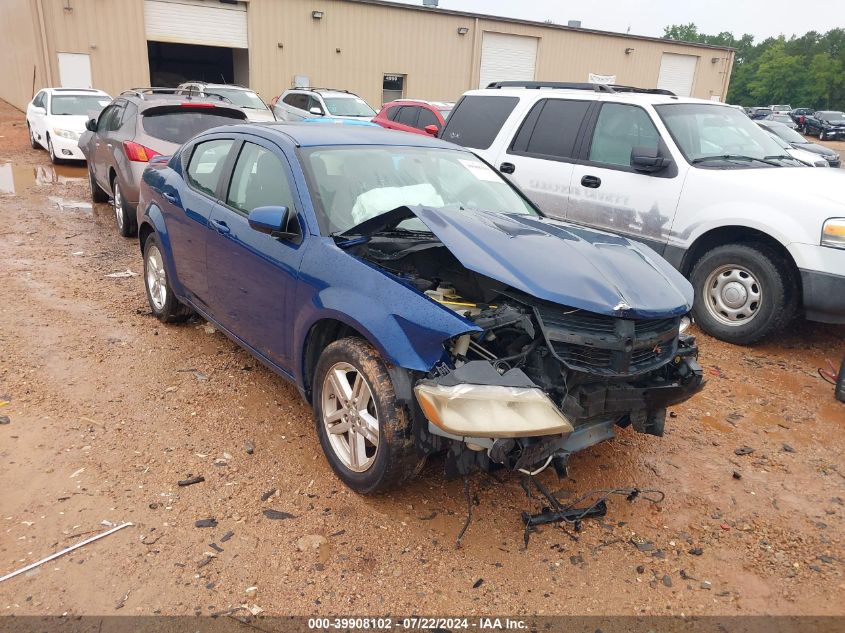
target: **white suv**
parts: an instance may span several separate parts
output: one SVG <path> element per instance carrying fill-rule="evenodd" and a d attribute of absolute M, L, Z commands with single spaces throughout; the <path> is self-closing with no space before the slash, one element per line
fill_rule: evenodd
<path fill-rule="evenodd" d="M 224 101 L 244 110 L 248 120 L 252 122 L 267 122 L 276 120 L 272 111 L 255 92 L 245 87 L 233 84 L 218 84 L 199 81 L 190 81 L 179 85 L 176 93 L 202 98 L 209 98 L 218 97 Z"/>
<path fill-rule="evenodd" d="M 332 119 L 340 119 L 371 120 L 376 114 L 375 110 L 363 99 L 356 95 L 345 90 L 322 88 L 294 88 L 285 91 L 274 103 L 273 109 L 277 119 L 284 121 L 295 122 L 316 117 L 322 117 Z"/>
<path fill-rule="evenodd" d="M 665 91 L 532 82 L 502 82 L 464 94 L 450 116 L 440 137 L 468 147 L 505 174 L 550 216 L 615 232 L 651 246 L 690 279 L 695 289 L 694 315 L 702 330 L 720 339 L 739 344 L 753 343 L 785 326 L 800 310 L 811 320 L 845 324 L 845 171 L 804 167 L 744 114 L 725 104 L 675 96 Z"/>

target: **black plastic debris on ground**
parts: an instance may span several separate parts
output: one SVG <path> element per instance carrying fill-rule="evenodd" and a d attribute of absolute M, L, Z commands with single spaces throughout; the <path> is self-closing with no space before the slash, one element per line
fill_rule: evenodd
<path fill-rule="evenodd" d="M 218 524 L 216 518 L 206 518 L 208 519 L 203 519 L 195 521 L 195 527 L 200 528 L 212 528 L 217 527 Z"/>
<path fill-rule="evenodd" d="M 0 416 L 0 425 L 7 425 L 11 423 L 11 420 L 9 416 Z"/>
<path fill-rule="evenodd" d="M 482 585 L 484 581 L 483 578 L 479 578 L 472 586 L 473 589 L 477 589 L 478 588 Z"/>
<path fill-rule="evenodd" d="M 188 479 L 181 480 L 177 482 L 178 486 L 183 487 L 192 485 L 206 481 L 202 475 L 197 476 L 186 478 Z"/>
<path fill-rule="evenodd" d="M 270 519 L 277 520 L 282 520 L 286 519 L 295 518 L 295 516 L 289 513 L 272 509 L 266 509 L 262 512 L 264 516 Z"/>
<path fill-rule="evenodd" d="M 220 539 L 221 542 L 226 542 L 231 539 L 234 534 L 232 531 L 227 531 Z"/>
<path fill-rule="evenodd" d="M 215 543 L 213 542 L 209 544 L 209 547 L 219 553 L 223 553 L 224 549 Z"/>
<path fill-rule="evenodd" d="M 737 456 L 741 456 L 746 455 L 753 453 L 755 449 L 751 447 L 747 446 L 744 446 L 737 448 L 733 451 Z"/>
<path fill-rule="evenodd" d="M 261 495 L 260 499 L 262 502 L 266 501 L 271 497 L 277 492 L 277 488 L 274 488 L 270 490 L 265 492 Z"/>

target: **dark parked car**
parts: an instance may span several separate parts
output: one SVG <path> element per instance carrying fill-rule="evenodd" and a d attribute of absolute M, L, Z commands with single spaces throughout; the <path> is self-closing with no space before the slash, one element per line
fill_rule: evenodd
<path fill-rule="evenodd" d="M 839 167 L 841 163 L 839 154 L 835 151 L 827 147 L 809 141 L 795 130 L 776 122 L 764 120 L 757 122 L 760 126 L 777 136 L 795 148 L 814 153 L 824 158 L 830 167 Z"/>
<path fill-rule="evenodd" d="M 454 103 L 403 99 L 386 103 L 371 121 L 385 128 L 421 134 L 428 134 L 436 137 L 444 126 L 446 119 L 454 106 Z"/>
<path fill-rule="evenodd" d="M 838 111 L 817 111 L 812 115 L 806 116 L 802 130 L 805 135 L 817 135 L 820 140 L 832 140 L 845 138 L 845 113 Z"/>
<path fill-rule="evenodd" d="M 755 120 L 759 119 L 763 119 L 773 114 L 773 110 L 769 107 L 751 107 L 749 114 L 750 118 Z"/>
<path fill-rule="evenodd" d="M 149 160 L 154 156 L 171 154 L 183 143 L 199 132 L 228 123 L 244 122 L 246 115 L 242 109 L 226 104 L 219 98 L 207 99 L 175 94 L 175 89 L 142 88 L 125 91 L 102 111 L 96 119 L 90 119 L 86 125 L 87 131 L 79 138 L 79 147 L 87 160 L 89 181 L 92 198 L 95 202 L 113 201 L 117 227 L 121 235 L 126 237 L 134 235 L 137 227 L 135 212 L 138 201 L 141 176 Z"/>
<path fill-rule="evenodd" d="M 784 114 L 771 114 L 761 119 L 758 119 L 758 121 L 774 122 L 780 123 L 786 126 L 791 129 L 797 129 L 798 127 L 796 123 L 792 119 L 790 115 Z"/>
<path fill-rule="evenodd" d="M 803 126 L 804 118 L 807 116 L 812 115 L 815 111 L 810 108 L 797 108 L 792 110 L 789 114 L 793 121 L 797 124 L 799 128 Z"/>
<path fill-rule="evenodd" d="M 371 127 L 269 124 L 230 126 L 202 133 L 168 159 L 154 159 L 144 174 L 138 217 L 146 290 L 152 313 L 164 322 L 177 321 L 195 310 L 276 372 L 295 383 L 314 410 L 317 434 L 333 470 L 352 488 L 364 494 L 395 485 L 415 474 L 424 455 L 447 449 L 446 467 L 454 475 L 495 464 L 529 472 L 541 470 L 552 462 L 563 473 L 569 454 L 612 437 L 615 424 L 661 436 L 668 405 L 687 400 L 703 382 L 694 339 L 682 332 L 694 297 L 689 283 L 651 249 L 617 236 L 546 218 L 520 191 L 468 150 L 422 135 L 401 135 Z"/>

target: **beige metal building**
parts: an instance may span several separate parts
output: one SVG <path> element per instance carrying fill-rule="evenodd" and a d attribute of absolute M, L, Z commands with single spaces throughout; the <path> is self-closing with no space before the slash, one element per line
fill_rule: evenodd
<path fill-rule="evenodd" d="M 667 88 L 679 94 L 721 100 L 727 91 L 734 55 L 731 49 L 496 17 L 375 0 L 3 0 L 0 37 L 4 43 L 3 62 L 0 66 L 0 97 L 22 109 L 37 89 L 45 86 L 98 87 L 114 95 L 131 86 L 172 85 L 186 79 L 234 82 L 250 86 L 268 100 L 294 84 L 343 88 L 358 93 L 376 107 L 397 96 L 454 101 L 465 91 L 498 80 L 612 81 L 619 84 Z"/>

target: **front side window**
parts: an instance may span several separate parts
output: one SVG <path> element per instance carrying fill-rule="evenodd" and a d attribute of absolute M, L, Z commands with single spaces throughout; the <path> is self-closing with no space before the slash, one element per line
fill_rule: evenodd
<path fill-rule="evenodd" d="M 310 113 L 313 108 L 317 108 L 321 114 L 326 114 L 320 102 L 316 97 L 310 96 L 308 99 L 306 108 Z"/>
<path fill-rule="evenodd" d="M 725 166 L 718 163 L 730 162 L 732 167 L 757 167 L 784 156 L 783 149 L 777 141 L 755 123 L 733 108 L 716 105 L 691 103 L 657 105 L 655 108 L 684 156 L 688 162 L 708 166 Z"/>
<path fill-rule="evenodd" d="M 430 125 L 434 125 L 439 131 L 441 127 L 439 120 L 434 113 L 426 108 L 420 108 L 418 117 L 417 126 L 420 129 L 424 129 Z"/>
<path fill-rule="evenodd" d="M 254 209 L 263 206 L 283 206 L 293 210 L 293 197 L 287 175 L 287 170 L 281 160 L 272 152 L 253 143 L 244 143 L 237 160 L 227 195 L 226 204 L 245 215 Z"/>
<path fill-rule="evenodd" d="M 103 114 L 98 125 L 98 131 L 105 132 L 116 130 L 118 128 L 125 106 L 125 102 L 119 102 L 108 109 Z"/>
<path fill-rule="evenodd" d="M 630 167 L 630 159 L 633 148 L 645 148 L 658 151 L 660 139 L 659 134 L 645 110 L 640 107 L 625 104 L 605 103 L 602 107 L 596 124 L 590 149 L 589 161 L 617 166 Z"/>
<path fill-rule="evenodd" d="M 417 119 L 417 108 L 412 106 L 403 106 L 400 110 L 395 120 L 397 123 L 408 126 L 413 127 L 416 125 Z"/>
<path fill-rule="evenodd" d="M 199 143 L 194 148 L 187 170 L 187 181 L 194 188 L 209 196 L 216 197 L 216 191 L 229 153 L 235 141 L 229 139 L 216 139 Z"/>
<path fill-rule="evenodd" d="M 517 193 L 499 173 L 468 152 L 444 149 L 390 146 L 348 147 L 303 149 L 303 163 L 316 206 L 319 224 L 323 234 L 342 233 L 365 221 L 402 206 L 422 205 L 459 213 L 465 209 L 478 209 L 494 213 L 537 214 L 533 206 Z M 428 231 L 422 223 L 408 220 L 402 225 L 412 229 Z"/>

